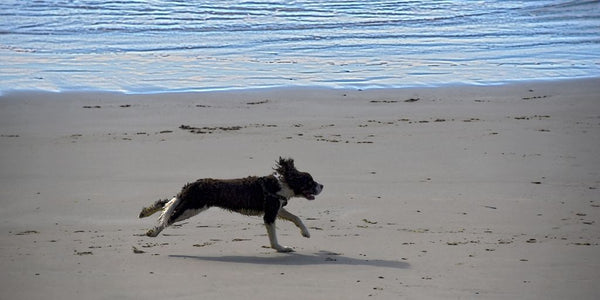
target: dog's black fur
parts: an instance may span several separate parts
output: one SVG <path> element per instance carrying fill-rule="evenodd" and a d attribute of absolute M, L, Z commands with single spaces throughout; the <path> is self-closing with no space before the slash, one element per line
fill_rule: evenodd
<path fill-rule="evenodd" d="M 211 207 L 217 207 L 248 215 L 262 215 L 266 226 L 272 248 L 282 252 L 294 251 L 278 244 L 275 232 L 275 221 L 278 217 L 294 222 L 301 230 L 303 236 L 310 237 L 309 232 L 300 219 L 283 208 L 291 197 L 302 197 L 312 201 L 322 190 L 324 186 L 314 181 L 309 173 L 299 171 L 295 168 L 293 158 L 279 158 L 274 174 L 261 177 L 254 176 L 238 179 L 200 179 L 195 182 L 185 185 L 177 196 L 170 200 L 159 200 L 150 206 L 143 208 L 139 215 L 140 218 L 149 216 L 158 211 L 163 210 L 159 219 L 159 224 L 147 232 L 148 237 L 156 237 L 164 228 L 193 216 Z"/>

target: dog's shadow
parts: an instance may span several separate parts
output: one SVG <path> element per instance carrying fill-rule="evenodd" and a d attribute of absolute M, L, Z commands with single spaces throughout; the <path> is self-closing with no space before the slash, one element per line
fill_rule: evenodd
<path fill-rule="evenodd" d="M 204 256 L 182 255 L 169 255 L 169 257 L 219 262 L 244 264 L 279 265 L 296 265 L 300 266 L 309 265 L 321 265 L 325 264 L 332 265 L 363 265 L 375 267 L 382 267 L 404 269 L 411 267 L 407 262 L 391 260 L 370 259 L 364 258 L 364 259 L 348 257 L 341 254 L 327 251 L 320 251 L 311 255 L 293 252 L 288 254 L 279 254 L 275 256 Z"/>

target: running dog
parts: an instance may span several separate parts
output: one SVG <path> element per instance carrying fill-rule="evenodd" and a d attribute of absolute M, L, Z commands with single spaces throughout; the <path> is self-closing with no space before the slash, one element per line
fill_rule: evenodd
<path fill-rule="evenodd" d="M 150 237 L 155 237 L 163 230 L 174 223 L 187 219 L 211 207 L 217 207 L 247 215 L 258 216 L 262 215 L 265 224 L 271 247 L 279 252 L 293 252 L 292 248 L 280 245 L 277 240 L 275 222 L 277 217 L 293 222 L 301 231 L 302 236 L 309 238 L 310 233 L 299 217 L 289 212 L 284 208 L 291 197 L 302 197 L 312 201 L 322 191 L 323 185 L 315 181 L 309 173 L 299 171 L 295 168 L 293 159 L 280 157 L 275 168 L 275 172 L 271 175 L 260 177 L 253 176 L 239 179 L 200 179 L 184 186 L 178 195 L 170 200 L 166 199 L 157 201 L 150 206 L 143 208 L 139 215 L 139 218 L 147 217 L 162 210 L 157 225 L 145 234 Z"/>

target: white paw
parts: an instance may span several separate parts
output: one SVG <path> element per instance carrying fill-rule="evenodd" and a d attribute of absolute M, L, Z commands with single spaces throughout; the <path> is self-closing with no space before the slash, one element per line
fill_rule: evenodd
<path fill-rule="evenodd" d="M 288 247 L 280 246 L 276 246 L 278 247 L 272 247 L 277 250 L 277 252 L 285 253 L 294 252 L 294 250 L 292 248 Z"/>

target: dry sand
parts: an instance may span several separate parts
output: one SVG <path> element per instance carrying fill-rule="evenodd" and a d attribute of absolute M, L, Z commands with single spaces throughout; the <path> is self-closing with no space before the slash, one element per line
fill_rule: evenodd
<path fill-rule="evenodd" d="M 100 93 L 16 93 L 0 96 L 0 299 L 434 299 L 600 299 L 600 79 L 568 81 L 514 84 L 502 86 L 375 90 L 281 89 L 222 92 L 143 95 Z M 203 177 L 227 178 L 269 174 L 278 156 L 293 156 L 299 169 L 311 172 L 326 188 L 316 200 L 292 199 L 288 209 L 303 218 L 313 237 L 304 239 L 292 223 L 278 221 L 280 243 L 296 248 L 293 254 L 281 254 L 264 247 L 269 244 L 262 220 L 213 209 L 164 231 L 164 235 L 152 239 L 142 235 L 157 218 L 136 219 L 140 208 L 160 198 L 174 196 L 184 183 Z"/>

